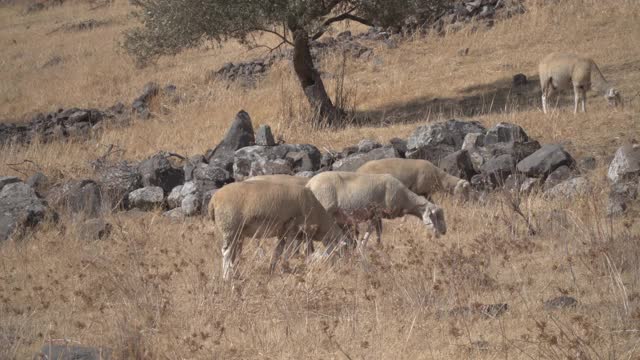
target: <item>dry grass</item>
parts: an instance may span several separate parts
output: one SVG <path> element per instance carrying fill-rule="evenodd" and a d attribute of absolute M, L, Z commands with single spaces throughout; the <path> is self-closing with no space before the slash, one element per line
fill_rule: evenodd
<path fill-rule="evenodd" d="M 245 248 L 241 262 L 244 278 L 233 288 L 220 282 L 220 244 L 206 221 L 197 218 L 174 224 L 156 213 L 134 216 L 119 213 L 108 216 L 115 228 L 110 238 L 96 243 L 79 240 L 72 225 L 65 230 L 52 226 L 38 231 L 26 241 L 0 245 L 0 358 L 28 358 L 47 339 L 65 338 L 85 344 L 110 346 L 119 358 L 412 358 L 633 359 L 639 357 L 640 306 L 640 227 L 633 215 L 611 222 L 604 218 L 607 161 L 621 142 L 640 135 L 640 97 L 628 102 L 622 111 L 609 112 L 602 98 L 591 95 L 588 114 L 573 116 L 569 105 L 548 117 L 541 114 L 536 86 L 510 93 L 511 75 L 521 72 L 535 80 L 536 61 L 551 50 L 569 48 L 593 57 L 609 79 L 615 81 L 629 100 L 640 90 L 640 50 L 634 45 L 640 35 L 640 6 L 634 1 L 618 1 L 615 7 L 600 1 L 573 0 L 545 6 L 531 0 L 529 13 L 474 33 L 469 28 L 442 38 L 415 39 L 391 50 L 375 43 L 378 62 L 349 61 L 346 85 L 359 113 L 371 117 L 371 124 L 331 131 L 310 131 L 305 123 L 306 103 L 287 63 L 282 63 L 253 89 L 204 82 L 205 71 L 259 54 L 229 42 L 220 49 L 197 49 L 162 61 L 153 68 L 138 70 L 117 48 L 121 32 L 132 25 L 125 0 L 93 11 L 86 4 L 72 4 L 25 16 L 19 7 L 0 7 L 0 61 L 0 118 L 14 119 L 33 111 L 48 111 L 60 106 L 109 106 L 119 100 L 130 101 L 148 80 L 177 85 L 185 100 L 166 115 L 122 129 L 112 128 L 95 140 L 3 148 L 0 157 L 0 175 L 21 175 L 6 164 L 32 160 L 46 173 L 64 177 L 91 176 L 87 162 L 102 154 L 107 144 L 119 145 L 128 159 L 140 159 L 161 149 L 192 155 L 216 145 L 237 110 L 247 109 L 256 124 L 268 123 L 290 143 L 305 142 L 338 149 L 366 137 L 382 141 L 409 134 L 417 125 L 455 115 L 476 119 L 488 125 L 503 121 L 518 123 L 540 142 L 564 142 L 575 156 L 594 155 L 599 161 L 598 169 L 588 175 L 596 187 L 590 196 L 570 202 L 550 202 L 535 196 L 524 200 L 523 208 L 541 232 L 529 238 L 524 223 L 497 197 L 486 204 L 457 205 L 446 198 L 436 199 L 446 207 L 450 232 L 440 240 L 430 238 L 415 219 L 387 223 L 383 250 L 370 245 L 366 263 L 359 258 L 342 261 L 334 268 L 308 268 L 299 260 L 293 260 L 294 274 L 268 276 L 268 257 L 260 257 L 255 244 Z M 509 311 L 497 318 L 448 315 L 447 310 L 474 303 L 509 303 Z M 81 33 L 49 32 L 66 23 L 87 19 L 110 20 L 112 25 Z M 541 301 L 567 292 L 581 302 L 575 310 L 543 312 Z M 323 60 L 328 89 L 334 89 L 340 57 Z M 62 56 L 62 64 L 41 68 L 53 56 Z M 468 56 L 457 55 L 459 49 L 469 47 Z"/>

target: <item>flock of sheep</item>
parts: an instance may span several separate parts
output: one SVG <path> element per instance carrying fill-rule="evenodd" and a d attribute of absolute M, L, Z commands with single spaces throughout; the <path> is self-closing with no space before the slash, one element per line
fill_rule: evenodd
<path fill-rule="evenodd" d="M 466 180 L 450 175 L 426 160 L 394 158 L 368 161 L 355 172 L 330 171 L 320 173 L 310 178 L 287 175 L 263 175 L 227 185 L 215 193 L 209 204 L 208 213 L 223 237 L 223 279 L 229 280 L 233 274 L 245 237 L 278 237 L 278 242 L 271 261 L 272 272 L 283 253 L 286 261 L 292 248 L 306 242 L 307 256 L 314 252 L 313 241 L 321 241 L 326 249 L 321 256 L 330 257 L 340 246 L 355 245 L 358 236 L 357 224 L 368 221 L 369 227 L 360 244 L 365 245 L 374 227 L 377 234 L 377 242 L 381 241 L 382 219 L 391 219 L 409 215 L 417 216 L 437 236 L 445 234 L 447 228 L 443 209 L 430 201 L 431 195 L 439 190 L 468 199 L 471 184 Z"/>
<path fill-rule="evenodd" d="M 309 178 L 286 175 L 264 175 L 228 185 L 216 192 L 208 206 L 209 217 L 214 220 L 223 237 L 223 279 L 229 280 L 233 274 L 245 237 L 279 237 L 271 263 L 272 272 L 283 253 L 287 261 L 291 247 L 297 248 L 304 240 L 308 256 L 314 252 L 313 240 L 322 241 L 326 248 L 322 256 L 327 257 L 334 253 L 339 247 L 356 244 L 359 236 L 357 229 L 358 223 L 369 222 L 369 228 L 359 245 L 364 247 L 374 228 L 377 235 L 377 242 L 381 242 L 382 218 L 390 219 L 411 215 L 421 218 L 424 224 L 438 236 L 446 233 L 446 223 L 443 209 L 431 202 L 431 195 L 439 190 L 465 198 L 469 197 L 470 185 L 468 181 L 450 175 L 426 160 L 392 158 L 367 162 L 355 172 L 323 172 Z M 548 112 L 548 98 L 556 91 L 573 88 L 575 97 L 574 113 L 578 111 L 578 103 L 582 103 L 582 111 L 586 112 L 586 92 L 592 88 L 591 77 L 592 71 L 599 83 L 598 87 L 610 105 L 623 103 L 619 91 L 609 84 L 592 59 L 567 53 L 551 53 L 540 61 L 539 66 L 543 111 Z"/>

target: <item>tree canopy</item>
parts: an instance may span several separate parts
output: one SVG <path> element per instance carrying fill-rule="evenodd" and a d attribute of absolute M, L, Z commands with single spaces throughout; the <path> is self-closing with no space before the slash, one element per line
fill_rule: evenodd
<path fill-rule="evenodd" d="M 320 116 L 332 118 L 340 115 L 329 99 L 309 53 L 309 41 L 317 39 L 334 23 L 346 20 L 356 21 L 371 26 L 388 26 L 401 24 L 410 15 L 439 12 L 451 0 L 233 0 L 130 0 L 141 9 L 137 12 L 143 26 L 127 31 L 123 45 L 126 50 L 135 57 L 140 65 L 146 64 L 163 55 L 174 55 L 186 48 L 196 47 L 207 41 L 223 42 L 231 37 L 247 45 L 256 45 L 254 35 L 259 32 L 272 34 L 281 40 L 281 45 L 294 46 L 294 67 L 303 88 L 312 106 L 318 107 Z"/>

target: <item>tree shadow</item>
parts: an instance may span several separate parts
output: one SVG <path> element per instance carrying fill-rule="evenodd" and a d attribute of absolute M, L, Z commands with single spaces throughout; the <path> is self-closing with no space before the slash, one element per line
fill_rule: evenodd
<path fill-rule="evenodd" d="M 473 85 L 463 89 L 459 92 L 459 96 L 443 98 L 431 97 L 422 97 L 401 103 L 391 103 L 379 108 L 355 112 L 353 122 L 358 125 L 384 125 L 419 122 L 426 119 L 447 116 L 460 116 L 469 117 L 497 113 L 515 112 L 541 108 L 539 77 L 535 75 L 527 79 L 526 83 L 517 84 L 510 78 L 505 78 L 486 84 Z"/>

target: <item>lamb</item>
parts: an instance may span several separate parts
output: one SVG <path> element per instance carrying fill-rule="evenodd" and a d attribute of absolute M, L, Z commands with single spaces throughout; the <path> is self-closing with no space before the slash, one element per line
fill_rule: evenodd
<path fill-rule="evenodd" d="M 388 158 L 369 161 L 358 168 L 355 172 L 366 174 L 388 174 L 393 176 L 399 180 L 410 190 L 418 195 L 425 197 L 427 200 L 432 201 L 432 194 L 439 192 L 446 192 L 457 196 L 466 201 L 469 197 L 471 187 L 468 181 L 451 175 L 426 160 L 416 159 Z M 380 243 L 382 228 L 382 222 L 379 218 L 374 220 L 372 225 L 375 229 L 377 236 L 377 242 Z"/>
<path fill-rule="evenodd" d="M 340 225 L 347 226 L 357 226 L 359 222 L 375 221 L 382 218 L 391 219 L 407 215 L 413 215 L 422 219 L 423 223 L 438 236 L 446 233 L 446 225 L 443 210 L 423 197 L 416 194 L 403 185 L 401 181 L 388 174 L 369 174 L 350 172 L 331 171 L 318 174 L 309 180 L 306 187 L 310 189 L 329 214 L 333 214 Z M 363 246 L 369 237 L 368 233 L 363 240 Z"/>
<path fill-rule="evenodd" d="M 336 244 L 344 240 L 345 236 L 333 217 L 327 212 L 309 189 L 301 186 L 288 186 L 283 184 L 255 181 L 245 181 L 226 185 L 214 194 L 208 206 L 208 215 L 216 224 L 223 237 L 222 253 L 223 257 L 223 280 L 229 280 L 242 250 L 244 237 L 279 237 L 269 269 L 273 271 L 287 243 L 301 232 L 309 236 L 308 245 L 312 239 L 322 241 L 327 248 L 324 256 L 331 256 Z M 288 250 L 285 254 L 285 262 L 288 255 Z"/>
<path fill-rule="evenodd" d="M 578 113 L 578 103 L 581 102 L 581 108 L 582 112 L 586 112 L 586 92 L 591 89 L 591 78 L 592 70 L 595 70 L 594 74 L 600 84 L 598 88 L 603 94 L 609 105 L 617 106 L 622 103 L 622 98 L 618 90 L 609 84 L 594 61 L 590 58 L 584 57 L 569 53 L 557 53 L 555 52 L 548 55 L 541 60 L 539 64 L 539 72 L 542 94 L 542 101 L 543 111 L 546 115 L 548 108 L 547 99 L 558 90 L 565 90 L 573 87 L 574 95 L 574 113 Z"/>

